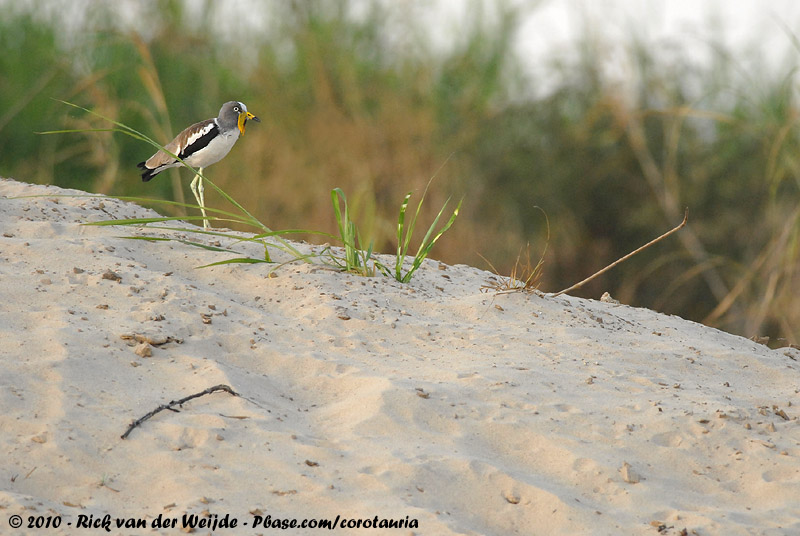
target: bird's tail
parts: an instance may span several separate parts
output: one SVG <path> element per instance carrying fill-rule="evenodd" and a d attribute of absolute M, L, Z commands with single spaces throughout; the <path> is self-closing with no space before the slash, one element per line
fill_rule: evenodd
<path fill-rule="evenodd" d="M 142 177 L 142 182 L 147 182 L 151 180 L 154 176 L 158 174 L 161 170 L 157 168 L 153 169 L 146 167 L 146 162 L 142 161 L 136 166 L 143 170 Z"/>

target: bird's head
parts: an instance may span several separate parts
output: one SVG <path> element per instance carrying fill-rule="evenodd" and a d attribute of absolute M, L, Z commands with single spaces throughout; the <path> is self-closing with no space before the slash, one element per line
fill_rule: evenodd
<path fill-rule="evenodd" d="M 248 119 L 251 119 L 257 122 L 260 122 L 260 119 L 253 114 L 248 111 L 246 107 L 243 103 L 239 102 L 237 107 L 236 105 L 233 110 L 239 113 L 237 123 L 238 127 L 242 135 L 245 133 L 245 126 Z"/>

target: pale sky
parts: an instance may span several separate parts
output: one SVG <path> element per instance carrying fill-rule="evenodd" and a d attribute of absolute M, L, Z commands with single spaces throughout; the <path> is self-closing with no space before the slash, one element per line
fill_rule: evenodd
<path fill-rule="evenodd" d="M 800 34 L 800 0 L 502 0 L 520 8 L 527 15 L 518 35 L 517 50 L 533 71 L 544 66 L 548 57 L 557 52 L 570 52 L 570 44 L 587 28 L 587 19 L 594 38 L 606 46 L 624 43 L 635 32 L 648 43 L 658 48 L 671 40 L 688 46 L 699 55 L 708 54 L 708 42 L 721 40 L 732 53 L 744 56 L 755 49 L 761 50 L 766 61 L 784 69 L 786 58 L 800 56 L 800 51 L 792 49 L 792 39 L 782 25 Z M 355 0 L 352 6 L 355 12 L 359 11 L 359 1 L 364 5 L 379 1 L 403 13 L 409 13 L 428 24 L 430 31 L 426 37 L 436 45 L 445 45 L 463 29 L 476 5 L 475 0 Z M 269 10 L 270 3 L 252 0 L 185 0 L 191 14 L 212 7 L 222 18 L 231 17 L 220 27 L 237 29 L 232 39 L 242 39 L 249 32 L 262 32 L 269 28 L 275 13 Z M 17 0 L 0 0 L 0 8 L 5 11 L 13 7 L 39 10 L 48 13 L 72 30 L 77 30 L 97 5 L 107 5 L 108 0 L 39 0 L 32 2 Z M 157 3 L 138 0 L 117 0 L 118 25 L 135 27 L 141 11 L 153 8 Z M 498 0 L 476 0 L 490 6 L 494 5 Z M 489 16 L 492 10 L 484 9 L 481 16 Z M 137 28 L 146 35 L 149 28 Z"/>
<path fill-rule="evenodd" d="M 680 44 L 685 52 L 695 55 L 695 60 L 704 61 L 712 52 L 711 43 L 722 44 L 741 64 L 742 71 L 748 71 L 748 63 L 760 54 L 767 66 L 781 73 L 788 72 L 787 60 L 794 65 L 800 64 L 800 50 L 794 48 L 792 32 L 800 37 L 800 1 L 796 0 L 518 0 L 515 4 L 527 9 L 529 14 L 519 33 L 517 48 L 533 73 L 545 68 L 548 57 L 554 53 L 577 53 L 576 48 L 569 46 L 588 25 L 593 38 L 604 44 L 608 51 L 607 71 L 624 79 L 626 71 L 624 45 L 635 35 L 658 50 L 670 45 Z M 445 0 L 454 6 L 465 5 L 459 0 Z"/>

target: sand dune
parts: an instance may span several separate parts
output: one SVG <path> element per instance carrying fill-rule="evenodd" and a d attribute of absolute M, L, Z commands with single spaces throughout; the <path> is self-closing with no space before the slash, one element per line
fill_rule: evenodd
<path fill-rule="evenodd" d="M 480 290 L 494 276 L 474 268 L 427 261 L 410 284 L 340 273 L 318 265 L 292 264 L 268 277 L 269 265 L 233 265 L 196 269 L 225 255 L 174 242 L 156 243 L 124 239 L 128 234 L 166 236 L 157 230 L 80 226 L 85 222 L 152 215 L 152 211 L 116 200 L 50 196 L 84 193 L 0 179 L 0 449 L 7 454 L 0 470 L 0 534 L 80 534 L 78 519 L 142 519 L 148 529 L 109 528 L 113 534 L 174 534 L 178 529 L 152 529 L 153 520 L 193 514 L 238 520 L 236 529 L 196 529 L 199 534 L 269 534 L 276 529 L 252 528 L 253 518 L 399 520 L 407 525 L 392 529 L 339 529 L 340 534 L 610 534 L 800 534 L 800 350 L 777 350 L 673 316 L 599 301 L 518 293 L 497 295 Z M 229 384 L 241 397 L 218 392 L 187 402 L 180 412 L 163 411 L 120 440 L 130 422 L 162 404 L 219 384 Z M 60 516 L 60 528 L 38 530 L 26 527 L 39 516 Z M 8 528 L 13 515 L 22 516 L 23 528 Z M 313 534 L 319 530 L 297 528 L 286 533 Z"/>

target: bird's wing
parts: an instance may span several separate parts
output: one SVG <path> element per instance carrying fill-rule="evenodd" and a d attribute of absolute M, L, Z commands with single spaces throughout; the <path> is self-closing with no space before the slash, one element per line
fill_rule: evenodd
<path fill-rule="evenodd" d="M 166 151 L 175 155 L 184 160 L 197 151 L 207 146 L 210 141 L 218 134 L 219 130 L 216 122 L 213 118 L 197 123 L 185 129 L 173 139 L 170 143 L 165 146 Z M 162 166 L 173 164 L 177 162 L 175 158 L 166 152 L 159 151 L 144 163 L 148 169 L 156 169 Z"/>

